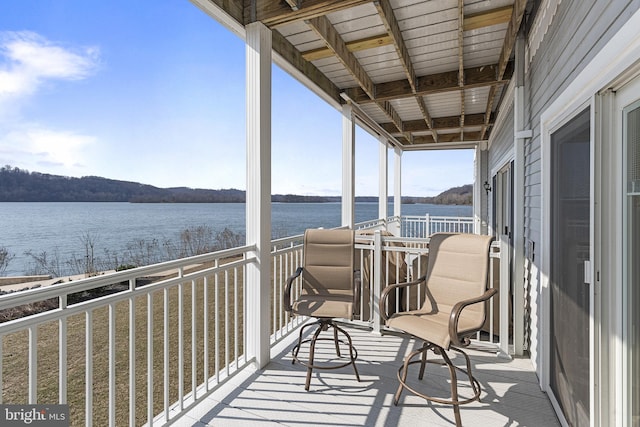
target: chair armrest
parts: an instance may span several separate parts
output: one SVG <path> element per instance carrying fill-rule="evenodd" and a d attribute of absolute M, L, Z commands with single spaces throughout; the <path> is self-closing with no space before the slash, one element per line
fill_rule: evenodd
<path fill-rule="evenodd" d="M 389 294 L 396 289 L 401 288 L 412 286 L 422 283 L 426 280 L 426 274 L 416 280 L 411 282 L 398 283 L 387 286 L 382 293 L 379 304 L 380 314 L 385 323 L 390 317 L 387 312 L 386 308 L 386 304 Z"/>
<path fill-rule="evenodd" d="M 287 280 L 285 288 L 283 297 L 285 306 L 285 311 L 291 312 L 292 308 L 291 295 L 291 289 L 293 281 L 301 275 L 303 271 L 303 267 L 298 267 L 293 275 L 289 276 Z"/>
<path fill-rule="evenodd" d="M 464 347 L 469 345 L 470 341 L 467 336 L 462 339 L 458 334 L 458 321 L 463 309 L 470 305 L 485 302 L 498 292 L 494 288 L 487 290 L 482 296 L 461 301 L 455 304 L 452 310 L 449 321 L 449 336 L 450 336 L 452 345 L 457 347 L 461 346 Z"/>

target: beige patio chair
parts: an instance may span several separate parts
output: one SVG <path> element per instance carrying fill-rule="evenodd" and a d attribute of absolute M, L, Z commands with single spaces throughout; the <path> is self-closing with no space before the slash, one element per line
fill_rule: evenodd
<path fill-rule="evenodd" d="M 337 230 L 307 229 L 304 236 L 303 266 L 298 268 L 294 274 L 288 278 L 284 294 L 285 309 L 293 315 L 318 318 L 317 322 L 306 324 L 301 328 L 298 341 L 292 351 L 293 363 L 298 362 L 307 368 L 305 389 L 309 391 L 312 369 L 336 369 L 352 365 L 358 382 L 360 378 L 355 363 L 357 352 L 348 333 L 334 321 L 339 318 L 352 320 L 360 286 L 358 273 L 354 268 L 354 231 L 344 229 Z M 341 359 L 340 344 L 348 346 L 349 355 L 346 362 L 339 361 L 332 364 L 314 364 L 314 354 L 317 341 L 330 340 L 334 343 L 336 354 Z M 299 276 L 303 282 L 300 295 L 292 302 L 292 284 Z M 302 345 L 309 342 L 309 359 L 305 361 L 298 358 L 298 354 Z M 317 326 L 311 339 L 303 340 L 303 333 L 309 326 Z M 333 329 L 333 338 L 321 338 L 320 333 L 329 329 Z M 339 331 L 346 340 L 337 338 Z"/>
<path fill-rule="evenodd" d="M 404 332 L 425 342 L 420 348 L 408 355 L 398 371 L 399 384 L 393 403 L 398 404 L 403 388 L 425 399 L 436 403 L 453 405 L 457 426 L 461 425 L 459 406 L 479 399 L 480 391 L 480 383 L 473 377 L 469 357 L 461 348 L 468 346 L 470 342 L 469 337 L 481 329 L 485 320 L 485 302 L 496 293 L 495 289 L 487 289 L 487 282 L 489 259 L 489 248 L 493 237 L 468 234 L 437 233 L 430 237 L 428 264 L 426 275 L 413 282 L 390 285 L 382 294 L 380 304 L 383 318 L 388 326 Z M 451 398 L 434 397 L 421 393 L 407 383 L 408 366 L 415 363 L 420 363 L 418 378 L 423 379 L 426 363 L 435 363 L 448 366 L 451 380 Z M 397 288 L 415 286 L 420 284 L 426 287 L 426 301 L 420 309 L 389 315 L 384 308 L 389 294 Z M 456 370 L 466 374 L 474 396 L 459 400 Z M 466 362 L 466 370 L 455 366 L 447 354 L 447 350 L 453 350 L 463 355 Z M 431 350 L 437 355 L 441 356 L 443 361 L 427 360 L 427 350 Z M 420 355 L 419 360 L 411 360 Z"/>

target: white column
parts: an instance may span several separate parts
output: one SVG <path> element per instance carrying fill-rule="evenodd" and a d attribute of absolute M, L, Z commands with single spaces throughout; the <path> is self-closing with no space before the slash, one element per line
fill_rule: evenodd
<path fill-rule="evenodd" d="M 249 357 L 255 357 L 255 363 L 259 369 L 266 366 L 270 358 L 270 291 L 271 189 L 271 31 L 261 23 L 251 23 L 246 28 L 246 126 L 247 142 L 246 238 L 247 244 L 255 246 L 254 254 L 257 262 L 248 264 L 247 269 L 246 286 L 247 322 L 246 328 Z"/>
<path fill-rule="evenodd" d="M 401 213 L 401 162 L 402 150 L 395 146 L 394 151 L 394 173 L 393 196 L 393 216 L 398 217 L 398 221 L 394 221 L 389 227 L 388 231 L 397 236 L 401 236 L 401 223 L 400 219 Z"/>
<path fill-rule="evenodd" d="M 513 320 L 513 333 L 514 351 L 516 355 L 522 355 L 524 342 L 524 248 L 525 244 L 524 231 L 524 205 L 525 199 L 524 192 L 525 160 L 524 145 L 531 132 L 525 131 L 524 104 L 524 96 L 525 92 L 524 79 L 525 45 L 525 39 L 521 30 L 516 41 L 515 52 L 516 64 L 514 74 L 516 85 L 514 95 L 514 135 L 515 139 L 514 154 L 514 175 L 513 180 L 514 184 L 514 216 L 513 220 L 514 226 L 513 240 L 514 250 L 513 281 L 514 285 Z"/>
<path fill-rule="evenodd" d="M 394 150 L 394 216 L 401 217 L 401 208 L 402 188 L 401 184 L 402 168 L 402 150 L 397 147 Z"/>
<path fill-rule="evenodd" d="M 387 138 L 380 136 L 379 141 L 379 190 L 378 194 L 379 198 L 379 212 L 378 217 L 385 220 L 388 216 L 388 147 Z"/>
<path fill-rule="evenodd" d="M 345 104 L 342 109 L 343 136 L 342 171 L 342 226 L 346 226 L 353 229 L 355 222 L 355 122 L 353 118 L 351 105 Z"/>

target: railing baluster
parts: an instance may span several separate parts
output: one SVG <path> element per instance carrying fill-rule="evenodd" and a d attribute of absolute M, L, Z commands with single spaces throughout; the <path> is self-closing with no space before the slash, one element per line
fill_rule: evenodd
<path fill-rule="evenodd" d="M 147 422 L 149 427 L 153 426 L 154 411 L 153 409 L 154 405 L 153 392 L 154 388 L 153 363 L 154 359 L 153 354 L 153 295 L 151 292 L 147 294 Z"/>
<path fill-rule="evenodd" d="M 163 291 L 163 362 L 163 407 L 165 419 L 169 419 L 169 409 L 170 403 L 169 399 L 170 391 L 170 376 L 169 353 L 169 339 L 170 333 L 169 310 L 169 289 L 165 288 Z"/>
<path fill-rule="evenodd" d="M 214 294 L 215 292 L 214 301 L 214 306 L 215 328 L 215 363 L 216 383 L 220 383 L 220 368 L 219 364 L 220 352 L 219 345 L 220 339 L 219 332 L 220 328 L 219 319 L 219 276 L 216 271 L 214 278 Z"/>
<path fill-rule="evenodd" d="M 194 399 L 197 399 L 197 338 L 197 326 L 196 291 L 196 281 L 192 279 L 192 288 L 191 321 L 191 353 L 192 357 L 191 362 L 191 371 L 192 383 L 191 392 Z"/>
<path fill-rule="evenodd" d="M 28 362 L 29 368 L 29 390 L 28 394 L 29 404 L 37 404 L 37 377 L 38 373 L 37 364 L 37 356 L 38 358 L 37 345 L 38 335 L 37 326 L 31 326 L 29 329 L 29 352 L 28 356 L 29 360 Z"/>
<path fill-rule="evenodd" d="M 184 408 L 184 314 L 183 301 L 184 297 L 183 282 L 178 283 L 178 402 L 181 412 Z"/>
<path fill-rule="evenodd" d="M 93 311 L 87 310 L 85 317 L 85 342 L 86 340 L 85 354 L 85 423 L 87 427 L 93 426 Z"/>
<path fill-rule="evenodd" d="M 129 304 L 129 425 L 136 425 L 136 420 L 136 357 L 136 309 L 135 304 L 136 300 L 134 296 L 128 298 Z M 129 291 L 132 292 L 135 290 L 135 279 L 129 279 Z"/>
<path fill-rule="evenodd" d="M 226 374 L 228 377 L 230 373 L 229 366 L 229 289 L 228 270 L 224 270 L 224 297 L 225 319 L 224 331 L 225 353 L 225 368 Z"/>
<path fill-rule="evenodd" d="M 58 322 L 59 326 L 59 344 L 58 342 L 59 351 L 58 355 L 59 359 L 59 396 L 58 400 L 60 404 L 67 404 L 67 322 L 67 317 L 65 316 L 60 318 Z M 59 297 L 59 306 L 61 310 L 66 309 L 67 303 L 67 296 L 66 294 Z M 2 360 L 2 356 L 0 354 L 0 364 Z M 0 378 L 0 388 L 2 383 Z"/>
<path fill-rule="evenodd" d="M 115 321 L 115 307 L 112 302 L 109 306 L 108 314 L 109 332 L 108 330 L 109 337 L 108 341 L 109 367 L 108 373 L 109 377 L 108 385 L 109 389 L 108 393 L 109 405 L 108 411 L 109 423 L 111 427 L 115 426 L 116 409 L 116 336 L 115 332 L 116 328 Z"/>
<path fill-rule="evenodd" d="M 208 307 L 209 301 L 209 285 L 208 276 L 204 276 L 203 301 L 203 369 L 203 382 L 207 393 L 210 389 L 208 378 L 210 377 L 209 372 L 209 347 L 208 343 L 209 331 L 209 311 Z"/>

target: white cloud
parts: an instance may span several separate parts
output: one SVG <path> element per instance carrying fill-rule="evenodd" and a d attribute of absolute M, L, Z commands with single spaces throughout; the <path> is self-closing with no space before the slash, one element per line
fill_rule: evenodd
<path fill-rule="evenodd" d="M 0 32 L 0 101 L 7 97 L 23 96 L 33 94 L 42 83 L 48 80 L 76 80 L 83 79 L 94 73 L 99 63 L 99 49 L 95 47 L 78 48 L 74 47 L 65 47 L 50 41 L 34 32 L 25 31 L 23 32 Z"/>
<path fill-rule="evenodd" d="M 4 135 L 0 135 L 0 158 L 3 164 L 9 164 L 30 170 L 41 171 L 58 169 L 66 174 L 82 174 L 85 156 L 84 151 L 96 142 L 96 137 L 80 134 L 68 131 L 57 131 L 36 127 L 29 128 L 15 129 Z"/>
<path fill-rule="evenodd" d="M 36 97 L 39 90 L 43 84 L 54 81 L 74 81 L 87 78 L 96 72 L 99 62 L 99 49 L 92 47 L 81 47 L 65 46 L 51 41 L 34 32 L 0 32 L 0 163 L 43 172 L 53 172 L 57 170 L 66 174 L 79 174 L 83 168 L 86 148 L 96 142 L 95 137 L 79 133 L 73 130 L 57 129 L 53 126 L 23 116 L 21 107 L 24 100 Z"/>

